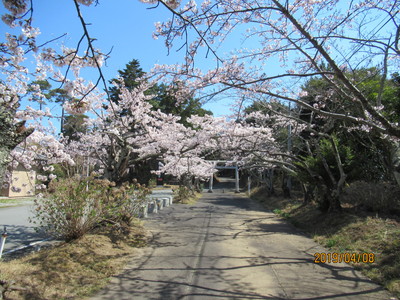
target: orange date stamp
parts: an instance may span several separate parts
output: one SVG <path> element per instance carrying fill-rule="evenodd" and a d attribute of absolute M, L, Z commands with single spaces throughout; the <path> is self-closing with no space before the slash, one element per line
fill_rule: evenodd
<path fill-rule="evenodd" d="M 319 253 L 318 252 L 314 254 L 314 263 L 339 263 L 343 262 L 348 263 L 374 263 L 375 261 L 375 254 L 373 253 L 351 253 L 347 252 L 341 253 L 333 252 L 331 253 L 327 252 L 327 253 L 323 252 Z"/>

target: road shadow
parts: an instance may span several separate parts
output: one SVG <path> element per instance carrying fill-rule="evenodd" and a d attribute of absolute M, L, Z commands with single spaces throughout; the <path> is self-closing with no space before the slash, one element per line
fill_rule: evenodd
<path fill-rule="evenodd" d="M 154 235 L 145 255 L 136 257 L 123 273 L 113 278 L 112 284 L 98 294 L 94 299 L 278 299 L 314 300 L 325 299 L 389 299 L 384 289 L 362 276 L 351 267 L 343 264 L 315 264 L 313 255 L 309 254 L 317 247 L 310 239 L 299 249 L 289 243 L 283 243 L 292 236 L 301 241 L 306 241 L 306 237 L 289 224 L 260 207 L 254 206 L 252 200 L 232 193 L 224 193 L 219 189 L 212 193 L 204 193 L 202 198 L 194 205 L 177 205 L 164 209 L 156 215 L 149 218 L 149 226 Z M 254 278 L 255 285 L 247 278 Z M 286 245 L 280 248 L 274 243 Z M 241 247 L 252 249 L 242 251 Z"/>
<path fill-rule="evenodd" d="M 8 236 L 7 237 L 4 249 L 4 255 L 6 255 L 8 251 L 21 247 L 28 245 L 33 242 L 37 241 L 42 240 L 47 237 L 45 233 L 36 231 L 34 226 L 30 226 L 12 225 L 4 224 L 0 228 L 6 227 Z M 3 233 L 3 228 L 2 231 Z"/>
<path fill-rule="evenodd" d="M 133 299 L 154 299 L 278 299 L 308 300 L 331 299 L 369 299 L 370 294 L 373 299 L 386 299 L 377 297 L 375 293 L 385 291 L 382 287 L 371 285 L 367 289 L 341 292 L 329 292 L 323 284 L 325 280 L 337 280 L 351 282 L 356 289 L 360 283 L 371 284 L 369 280 L 357 277 L 342 275 L 344 271 L 352 271 L 351 267 L 346 268 L 327 265 L 322 266 L 330 271 L 325 275 L 320 277 L 318 281 L 304 278 L 303 283 L 305 289 L 314 288 L 313 292 L 315 295 L 289 297 L 283 293 L 261 293 L 242 284 L 231 276 L 232 271 L 248 269 L 251 273 L 252 269 L 275 267 L 279 265 L 285 266 L 293 264 L 302 265 L 308 265 L 314 262 L 310 259 L 287 257 L 267 257 L 228 257 L 220 256 L 218 260 L 228 259 L 238 261 L 237 265 L 223 268 L 213 267 L 204 268 L 176 267 L 165 268 L 161 267 L 146 267 L 146 263 L 139 268 L 127 270 L 122 274 L 115 277 L 113 286 L 105 289 L 98 295 L 99 299 Z M 181 274 L 186 272 L 195 272 L 197 278 L 207 278 L 214 285 L 206 285 L 196 282 L 188 283 L 186 277 Z M 165 277 L 159 276 L 155 279 L 146 274 L 165 274 Z M 226 286 L 226 288 L 216 288 L 220 286 Z M 147 261 L 155 258 L 149 257 Z"/>

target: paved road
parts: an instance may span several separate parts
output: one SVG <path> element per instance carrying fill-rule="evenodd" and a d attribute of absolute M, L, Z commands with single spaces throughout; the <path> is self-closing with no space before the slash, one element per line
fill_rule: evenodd
<path fill-rule="evenodd" d="M 313 253 L 327 251 L 272 214 L 261 209 L 249 199 L 230 193 L 205 193 L 203 198 L 195 205 L 175 205 L 164 209 L 157 215 L 153 215 L 145 222 L 153 236 L 149 246 L 140 250 L 124 272 L 113 279 L 108 287 L 92 298 L 93 300 L 106 299 L 183 299 L 187 300 L 212 299 L 390 299 L 390 295 L 379 286 L 373 283 L 345 264 L 315 264 Z"/>
<path fill-rule="evenodd" d="M 34 224 L 29 222 L 29 217 L 32 217 L 33 215 L 31 211 L 31 205 L 21 205 L 23 206 L 8 207 L 4 207 L 0 208 L 0 233 L 2 233 L 5 225 L 9 235 L 6 241 L 4 252 L 23 246 L 36 241 L 44 239 L 44 235 L 36 232 Z"/>

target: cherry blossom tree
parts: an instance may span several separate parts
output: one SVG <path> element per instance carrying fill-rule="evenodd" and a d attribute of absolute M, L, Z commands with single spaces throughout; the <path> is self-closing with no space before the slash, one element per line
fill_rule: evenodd
<path fill-rule="evenodd" d="M 80 5 L 90 5 L 95 1 L 73 0 L 83 31 L 82 36 L 75 49 L 64 47 L 58 52 L 50 47 L 52 40 L 42 44 L 38 44 L 37 37 L 40 33 L 39 28 L 34 28 L 32 19 L 34 1 L 22 0 L 4 0 L 3 5 L 9 12 L 2 15 L 2 21 L 10 27 L 10 33 L 6 33 L 4 41 L 0 43 L 0 117 L 1 121 L 0 140 L 0 181 L 3 182 L 5 173 L 10 181 L 10 173 L 6 170 L 10 163 L 14 167 L 19 163 L 24 165 L 28 170 L 35 164 L 42 166 L 44 162 L 44 156 L 49 164 L 57 162 L 55 158 L 59 158 L 59 162 L 72 162 L 69 156 L 63 152 L 64 146 L 54 137 L 56 133 L 49 128 L 45 128 L 41 122 L 41 118 L 55 118 L 48 109 L 44 111 L 36 109 L 32 104 L 38 100 L 41 104 L 46 98 L 38 82 L 49 79 L 59 83 L 68 93 L 74 101 L 65 103 L 65 108 L 78 112 L 88 108 L 90 98 L 89 94 L 102 82 L 106 84 L 100 68 L 107 56 L 93 46 L 93 40 L 90 36 L 80 10 Z M 84 67 L 96 67 L 99 72 L 99 77 L 96 83 L 86 82 L 79 76 L 79 70 Z M 32 66 L 27 62 L 27 57 L 36 59 L 36 65 Z M 28 101 L 27 105 L 21 105 L 22 98 Z"/>
<path fill-rule="evenodd" d="M 368 130 L 372 128 L 396 138 L 400 138 L 400 129 L 398 124 L 391 122 L 381 112 L 381 100 L 386 78 L 389 72 L 394 72 L 398 66 L 399 56 L 399 28 L 398 1 L 353 1 L 348 4 L 338 0 L 326 1 L 282 1 L 276 0 L 254 1 L 204 1 L 198 6 L 195 1 L 190 1 L 185 5 L 181 5 L 179 1 L 165 1 L 143 0 L 142 2 L 160 5 L 172 12 L 172 18 L 168 21 L 156 24 L 155 38 L 164 37 L 166 45 L 170 50 L 176 45 L 187 53 L 184 65 L 158 66 L 159 70 L 170 73 L 175 80 L 184 80 L 192 82 L 191 88 L 202 89 L 206 88 L 207 96 L 213 96 L 218 93 L 234 90 L 245 95 L 257 93 L 265 98 L 290 101 L 307 108 L 323 116 L 347 120 Z M 328 83 L 330 94 L 341 94 L 362 109 L 362 115 L 357 117 L 348 114 L 324 111 L 323 106 L 311 106 L 300 99 L 300 86 L 306 80 L 315 77 L 321 78 Z M 371 103 L 360 85 L 363 79 L 352 78 L 351 73 L 354 69 L 371 65 L 377 66 L 381 71 L 382 75 L 381 89 L 375 103 Z M 230 55 L 221 54 L 218 49 L 235 32 L 243 33 L 244 37 L 242 42 L 244 46 Z M 195 68 L 196 60 L 205 46 L 207 55 L 213 55 L 217 62 L 216 68 L 204 72 Z M 280 72 L 270 72 L 269 67 L 280 64 Z M 321 99 L 322 103 L 329 98 Z"/>
<path fill-rule="evenodd" d="M 81 157 L 87 157 L 89 164 L 98 166 L 103 176 L 108 179 L 120 184 L 128 179 L 130 170 L 139 162 L 152 158 L 157 158 L 166 162 L 165 167 L 160 171 L 180 177 L 184 172 L 178 171 L 183 168 L 187 171 L 187 159 L 198 159 L 194 156 L 199 153 L 199 142 L 188 141 L 197 134 L 192 128 L 188 128 L 179 123 L 180 117 L 164 113 L 159 110 L 153 110 L 148 100 L 154 96 L 147 92 L 154 83 L 144 81 L 135 88 L 126 89 L 122 83 L 118 88 L 120 92 L 118 103 L 110 102 L 105 109 L 99 97 L 97 104 L 93 102 L 92 111 L 96 114 L 96 118 L 87 120 L 91 130 L 81 135 L 78 139 L 67 144 L 69 151 Z M 202 176 L 206 171 L 208 177 L 212 170 L 199 170 L 193 163 L 189 171 L 196 169 L 195 175 Z M 170 168 L 172 158 L 174 162 L 174 167 Z"/>
<path fill-rule="evenodd" d="M 98 116 L 88 123 L 90 131 L 68 145 L 70 155 L 87 157 L 87 163 L 101 165 L 105 176 L 120 183 L 125 179 L 132 162 L 156 156 L 165 162 L 162 171 L 179 176 L 207 177 L 214 171 L 211 163 L 207 162 L 207 153 L 217 151 L 249 168 L 264 168 L 276 163 L 291 173 L 296 169 L 296 156 L 274 140 L 273 128 L 306 128 L 321 138 L 330 139 L 339 171 L 343 164 L 334 140 L 297 116 L 270 108 L 274 115 L 264 114 L 242 115 L 243 100 L 261 99 L 271 102 L 276 101 L 291 102 L 324 118 L 344 121 L 367 132 L 373 130 L 387 138 L 397 140 L 400 136 L 399 124 L 382 112 L 383 96 L 388 75 L 398 69 L 399 48 L 398 2 L 366 1 L 353 1 L 347 4 L 337 0 L 323 1 L 314 0 L 282 2 L 278 0 L 246 1 L 231 0 L 203 1 L 200 5 L 192 0 L 184 5 L 175 0 L 143 0 L 142 2 L 163 6 L 172 13 L 172 20 L 156 24 L 155 38 L 164 37 L 168 51 L 174 48 L 183 49 L 186 55 L 183 64 L 170 66 L 156 65 L 151 75 L 156 83 L 161 77 L 170 83 L 175 97 L 183 102 L 194 96 L 207 99 L 226 94 L 239 98 L 235 119 L 230 120 L 194 116 L 187 121 L 193 126 L 185 127 L 180 125 L 176 116 L 151 110 L 144 93 L 146 83 L 130 91 L 118 86 L 121 101 L 103 108 L 103 103 L 108 101 L 108 95 L 98 92 L 97 87 L 102 82 L 107 94 L 106 81 L 101 71 L 101 66 L 107 56 L 94 47 L 79 6 L 90 5 L 98 1 L 73 0 L 84 33 L 74 49 L 64 47 L 60 53 L 46 45 L 36 45 L 36 37 L 39 31 L 31 25 L 32 3 L 26 0 L 3 0 L 10 13 L 2 17 L 7 24 L 22 28 L 22 36 L 8 34 L 1 48 L 1 65 L 5 80 L 1 81 L 2 109 L 13 113 L 2 118 L 10 120 L 3 139 L 9 146 L 1 148 L 4 167 L 13 147 L 31 135 L 33 130 L 22 126 L 25 119 L 49 116 L 49 113 L 28 108 L 17 112 L 21 98 L 27 95 L 28 82 L 42 80 L 50 76 L 61 84 L 72 100 L 63 105 L 67 111 L 81 113 L 90 110 Z M 372 66 L 379 71 L 381 79 L 376 97 L 372 101 L 362 83 L 367 79 L 356 75 L 356 70 Z M 317 78 L 326 82 L 326 90 L 316 104 L 305 101 L 306 92 L 300 88 L 310 78 Z M 223 45 L 236 33 L 243 34 L 242 47 L 230 54 L 223 54 Z M 99 79 L 93 83 L 84 81 L 79 72 L 82 67 L 96 67 L 99 71 Z M 348 103 L 352 103 L 357 113 L 346 109 L 326 109 L 326 103 L 345 98 Z M 197 68 L 199 55 L 212 56 L 217 64 L 214 69 Z M 25 55 L 36 52 L 37 68 L 31 73 L 24 64 Z M 33 99 L 44 98 L 39 85 L 28 86 Z M 346 175 L 341 171 L 336 187 L 343 186 Z M 256 122 L 243 122 L 250 117 Z M 59 153 L 59 159 L 69 160 Z"/>
<path fill-rule="evenodd" d="M 162 6 L 172 13 L 172 19 L 157 23 L 154 38 L 164 38 L 168 50 L 181 49 L 185 54 L 185 61 L 179 65 L 157 65 L 154 70 L 155 74 L 168 74 L 173 81 L 185 82 L 188 87 L 187 94 L 196 91 L 206 100 L 224 94 L 235 95 L 238 99 L 289 102 L 327 120 L 339 120 L 352 130 L 375 131 L 388 140 L 398 140 L 400 136 L 400 125 L 384 113 L 382 100 L 390 73 L 397 71 L 399 60 L 399 2 L 365 1 L 353 1 L 346 3 L 337 0 L 327 1 L 284 1 L 274 0 L 252 1 L 223 0 L 196 2 L 142 0 L 154 7 Z M 288 109 L 286 114 L 270 106 L 269 110 L 275 114 L 292 120 L 297 124 L 307 127 L 312 134 L 328 141 L 336 162 L 339 177 L 330 176 L 333 188 L 329 191 L 332 209 L 337 209 L 338 197 L 347 177 L 337 141 L 331 135 L 313 128 Z M 298 157 L 289 153 L 264 152 L 264 156 L 257 156 L 260 162 L 274 160 L 289 172 L 299 171 Z M 314 104 L 303 100 L 308 94 L 301 88 L 307 81 L 314 78 L 322 80 L 327 87 Z M 381 77 L 376 97 L 371 98 L 368 90 L 363 83 L 376 73 L 359 77 L 357 70 L 370 68 L 375 67 Z M 209 69 L 199 68 L 199 56 L 214 57 L 216 68 Z M 236 49 L 227 54 L 224 45 L 233 40 L 241 42 L 235 45 Z M 331 103 L 340 98 L 351 105 L 351 109 L 343 109 L 340 102 Z M 244 37 L 240 40 L 236 37 L 240 34 Z M 242 101 L 238 108 L 244 107 Z"/>
<path fill-rule="evenodd" d="M 85 158 L 86 164 L 96 165 L 103 177 L 119 184 L 131 178 L 129 173 L 138 162 L 143 162 L 149 159 L 157 159 L 163 163 L 161 168 L 152 170 L 157 174 L 163 173 L 170 174 L 180 179 L 183 184 L 190 186 L 194 180 L 207 179 L 215 172 L 215 163 L 207 159 L 211 153 L 223 153 L 226 158 L 242 165 L 248 165 L 258 163 L 258 157 L 265 157 L 266 153 L 271 152 L 276 153 L 277 146 L 272 135 L 272 129 L 261 121 L 256 125 L 223 118 L 215 118 L 209 115 L 201 116 L 193 115 L 187 121 L 190 126 L 186 126 L 180 122 L 180 117 L 153 109 L 148 100 L 155 96 L 148 93 L 148 89 L 155 84 L 141 79 L 138 87 L 127 89 L 123 84 L 122 79 L 117 85 L 120 92 L 118 101 L 113 101 L 104 106 L 102 97 L 97 97 L 97 101 L 92 102 L 92 111 L 97 117 L 87 120 L 89 131 L 81 134 L 79 138 L 67 143 L 67 150 L 73 155 Z M 260 120 L 267 117 L 259 115 Z"/>

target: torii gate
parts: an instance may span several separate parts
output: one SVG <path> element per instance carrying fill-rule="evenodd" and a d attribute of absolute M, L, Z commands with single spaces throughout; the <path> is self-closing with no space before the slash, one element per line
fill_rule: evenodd
<path fill-rule="evenodd" d="M 235 193 L 239 193 L 240 192 L 239 187 L 239 170 L 236 162 L 235 165 L 236 166 L 217 166 L 218 163 L 222 163 L 226 164 L 228 161 L 219 160 L 217 161 L 210 161 L 215 163 L 214 168 L 217 169 L 234 169 L 235 171 Z M 209 185 L 209 189 L 208 192 L 212 193 L 213 191 L 213 173 L 210 177 Z"/>

